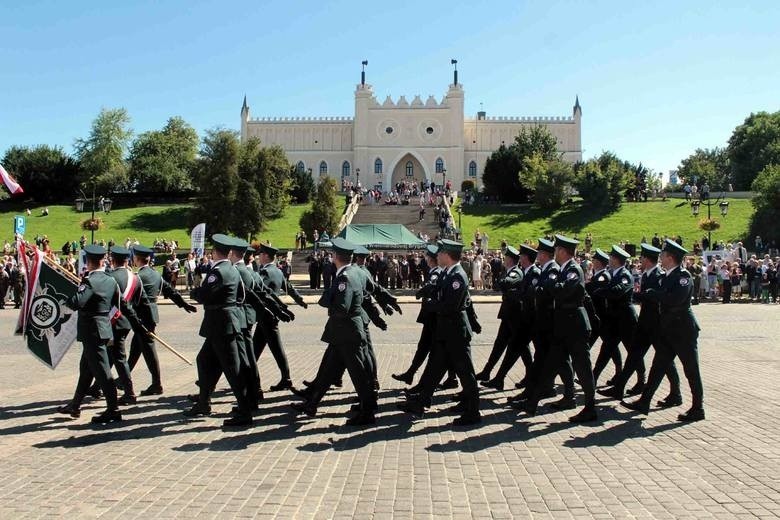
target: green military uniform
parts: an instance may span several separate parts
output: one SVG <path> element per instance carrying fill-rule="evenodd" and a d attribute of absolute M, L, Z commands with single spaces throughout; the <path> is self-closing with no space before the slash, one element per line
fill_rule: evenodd
<path fill-rule="evenodd" d="M 660 303 L 659 331 L 655 354 L 646 386 L 639 400 L 624 404 L 631 409 L 647 413 L 653 396 L 674 358 L 679 357 L 692 394 L 692 406 L 686 413 L 680 414 L 678 418 L 683 421 L 693 421 L 705 419 L 703 404 L 703 385 L 700 372 L 697 341 L 700 328 L 691 308 L 691 301 L 693 286 L 692 274 L 680 265 L 687 250 L 667 238 L 664 248 L 665 252 L 675 257 L 676 266 L 664 274 L 659 289 L 649 288 L 644 297 L 646 301 L 656 302 Z"/>
<path fill-rule="evenodd" d="M 641 304 L 636 331 L 632 344 L 633 348 L 629 353 L 623 370 L 614 377 L 614 387 L 598 393 L 619 399 L 623 398 L 626 384 L 640 361 L 644 364 L 643 359 L 651 345 L 657 345 L 657 336 L 660 326 L 660 308 L 658 302 L 649 300 L 646 295 L 650 289 L 657 289 L 661 287 L 664 273 L 658 265 L 654 265 L 651 269 L 646 270 L 642 275 L 640 283 L 640 290 L 634 294 L 634 300 Z M 680 388 L 680 380 L 674 362 L 669 364 L 666 374 L 671 388 L 669 397 L 658 403 L 665 407 L 676 406 L 682 403 Z M 641 244 L 641 255 L 657 264 L 660 250 L 648 244 Z"/>
<path fill-rule="evenodd" d="M 553 298 L 553 338 L 550 351 L 545 360 L 536 391 L 526 404 L 525 409 L 530 415 L 535 414 L 541 390 L 550 387 L 558 370 L 567 357 L 571 358 L 572 363 L 585 397 L 585 406 L 581 412 L 569 419 L 572 422 L 583 422 L 595 420 L 597 416 L 595 405 L 595 386 L 589 352 L 590 323 L 584 306 L 585 284 L 583 270 L 572 257 L 562 265 L 558 276 L 547 280 L 545 290 L 549 291 Z M 577 241 L 557 234 L 554 247 L 564 249 L 574 258 Z M 559 409 L 573 408 L 573 396 L 565 396 L 558 404 Z"/>
<path fill-rule="evenodd" d="M 622 342 L 628 354 L 632 351 L 632 343 L 636 329 L 637 321 L 637 315 L 632 302 L 633 289 L 634 285 L 632 275 L 624 265 L 631 256 L 619 246 L 613 245 L 609 255 L 621 263 L 620 267 L 611 270 L 611 276 L 608 286 L 600 288 L 594 291 L 594 296 L 606 298 L 606 312 L 604 316 L 600 316 L 603 326 L 606 330 L 606 336 L 593 370 L 596 382 L 610 358 L 620 359 L 619 343 Z M 639 380 L 636 384 L 640 387 L 644 384 L 645 376 L 645 369 L 643 361 L 638 359 L 637 371 Z M 620 373 L 620 368 L 616 366 L 616 373 Z"/>
<path fill-rule="evenodd" d="M 245 384 L 242 378 L 238 336 L 243 333 L 243 312 L 239 307 L 239 289 L 242 277 L 226 257 L 214 263 L 202 285 L 192 290 L 192 297 L 204 306 L 204 314 L 199 333 L 205 340 L 197 357 L 197 363 L 200 393 L 197 404 L 185 414 L 191 416 L 208 415 L 210 411 L 210 396 L 223 372 L 237 401 L 237 410 L 235 415 L 223 423 L 227 426 L 237 426 L 252 424 L 251 407 L 246 395 Z M 212 236 L 215 250 L 226 256 L 233 242 L 231 238 L 220 234 Z"/>
<path fill-rule="evenodd" d="M 598 320 L 591 320 L 591 336 L 589 341 L 592 348 L 600 337 L 602 341 L 601 348 L 595 362 L 594 369 L 594 375 L 599 374 L 611 359 L 615 367 L 615 374 L 619 373 L 622 368 L 622 357 L 619 349 L 611 349 L 609 341 L 608 330 L 606 319 L 608 303 L 606 297 L 599 295 L 603 292 L 599 289 L 609 289 L 611 278 L 611 273 L 607 267 L 609 263 L 609 255 L 600 249 L 596 249 L 592 261 L 601 263 L 604 267 L 596 271 L 586 285 L 586 291 L 590 297 L 593 305 L 593 310 Z"/>
<path fill-rule="evenodd" d="M 292 388 L 289 365 L 281 340 L 278 325 L 278 320 L 271 317 L 266 314 L 262 314 L 258 318 L 258 322 L 253 339 L 253 343 L 255 358 L 259 358 L 267 344 L 280 371 L 281 377 L 280 383 L 271 387 L 271 391 Z M 300 305 L 306 309 L 307 305 L 292 285 L 288 283 L 280 269 L 271 261 L 259 269 L 258 273 L 264 285 L 275 295 L 289 294 Z M 275 257 L 277 250 L 263 243 L 260 247 L 261 252 L 268 254 L 271 258 Z"/>
<path fill-rule="evenodd" d="M 502 321 L 502 325 L 507 321 L 510 332 L 506 353 L 493 381 L 486 382 L 484 386 L 503 389 L 505 377 L 519 358 L 523 360 L 526 375 L 530 372 L 533 362 L 530 346 L 530 342 L 534 336 L 534 308 L 535 292 L 540 274 L 539 268 L 533 264 L 537 253 L 535 249 L 522 245 L 520 251 L 508 245 L 506 252 L 519 260 L 520 255 L 526 255 L 531 263 L 524 271 L 519 264 L 508 270 L 506 275 L 499 283 L 502 293 L 502 303 L 499 313 L 499 317 Z M 525 385 L 525 380 L 519 384 L 518 389 Z"/>
<path fill-rule="evenodd" d="M 196 312 L 197 308 L 185 301 L 181 294 L 176 291 L 154 268 L 148 265 L 143 265 L 137 272 L 147 298 L 136 307 L 136 312 L 141 322 L 147 330 L 154 332 L 159 321 L 158 298 L 162 296 L 171 300 L 180 308 L 184 309 L 189 313 Z M 163 393 L 160 366 L 155 340 L 141 330 L 135 330 L 131 343 L 128 364 L 131 372 L 142 355 L 151 375 L 151 385 L 141 392 L 141 396 L 150 395 L 159 395 Z M 140 245 L 134 245 L 133 254 L 145 260 L 153 254 L 153 249 Z"/>
<path fill-rule="evenodd" d="M 254 353 L 252 339 L 252 330 L 257 320 L 257 312 L 254 308 L 258 301 L 257 292 L 257 281 L 252 272 L 246 265 L 243 258 L 234 264 L 241 278 L 244 295 L 244 300 L 241 306 L 244 316 L 242 331 L 240 342 L 243 379 L 247 397 L 252 408 L 256 408 L 262 397 L 261 383 Z M 248 256 L 254 253 L 254 248 L 250 248 L 244 240 L 237 240 L 232 249 Z"/>
<path fill-rule="evenodd" d="M 448 365 L 452 367 L 462 385 L 461 400 L 455 409 L 462 414 L 455 420 L 454 425 L 470 425 L 481 421 L 479 409 L 479 392 L 471 355 L 470 344 L 472 329 L 470 317 L 471 303 L 468 287 L 468 277 L 460 263 L 455 263 L 444 269 L 439 279 L 436 293 L 422 304 L 427 312 L 431 312 L 436 315 L 431 356 L 429 360 L 430 374 L 421 380 L 419 395 L 412 398 L 401 408 L 420 416 L 424 408 L 430 405 L 431 398 Z M 459 253 L 462 249 L 461 243 L 443 239 L 440 243 L 440 256 L 446 252 Z"/>
<path fill-rule="evenodd" d="M 72 403 L 58 411 L 78 416 L 81 402 L 87 393 L 94 377 L 106 398 L 106 410 L 103 414 L 93 417 L 91 421 L 103 423 L 119 421 L 122 417 L 118 410 L 117 393 L 111 374 L 107 345 L 113 336 L 110 314 L 113 308 L 119 308 L 121 296 L 119 286 L 115 280 L 101 268 L 89 272 L 83 279 L 76 292 L 65 304 L 78 312 L 77 327 L 77 339 L 84 345 L 79 367 L 79 377 Z M 102 259 L 105 255 L 105 249 L 100 246 L 91 245 L 84 248 L 86 254 L 94 259 Z"/>

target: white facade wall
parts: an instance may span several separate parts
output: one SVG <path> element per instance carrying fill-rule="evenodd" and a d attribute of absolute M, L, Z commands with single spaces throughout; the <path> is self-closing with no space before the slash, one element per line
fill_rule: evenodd
<path fill-rule="evenodd" d="M 435 170 L 437 160 L 443 161 L 446 176 L 458 190 L 462 179 L 471 178 L 480 186 L 485 160 L 503 144 L 510 144 L 521 129 L 539 125 L 547 127 L 558 140 L 558 147 L 564 159 L 573 162 L 581 160 L 581 110 L 577 101 L 571 117 L 514 118 L 492 117 L 481 119 L 464 119 L 464 92 L 461 84 L 452 84 L 440 102 L 430 95 L 425 100 L 416 95 L 411 101 L 402 96 L 395 101 L 389 97 L 379 103 L 369 84 L 359 84 L 355 92 L 355 118 L 267 118 L 251 119 L 246 101 L 241 112 L 241 138 L 258 137 L 264 145 L 279 145 L 285 150 L 291 163 L 303 162 L 305 168 L 311 169 L 315 179 L 320 175 L 322 162 L 327 163 L 327 174 L 341 182 L 344 161 L 349 163 L 349 180 L 356 182 L 356 168 L 360 169 L 361 184 L 365 186 L 381 185 L 386 189 L 399 179 L 391 177 L 397 166 L 412 158 L 422 166 L 423 172 L 413 172 L 416 180 L 426 179 L 441 185 L 444 176 Z M 382 162 L 382 174 L 375 174 L 375 162 L 378 157 Z M 469 177 L 471 161 L 477 164 L 475 177 Z"/>

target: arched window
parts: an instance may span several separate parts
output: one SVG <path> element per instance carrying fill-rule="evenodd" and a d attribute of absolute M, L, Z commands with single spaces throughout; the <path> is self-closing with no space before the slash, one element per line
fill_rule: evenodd
<path fill-rule="evenodd" d="M 383 172 L 383 164 L 381 159 L 377 157 L 374 164 L 374 168 L 375 174 L 382 174 Z"/>
<path fill-rule="evenodd" d="M 414 167 L 412 161 L 407 161 L 406 166 L 405 164 L 406 172 L 406 177 L 413 177 L 414 175 Z"/>
<path fill-rule="evenodd" d="M 305 165 L 303 161 L 299 161 L 296 165 L 296 171 L 299 173 L 303 173 L 305 170 Z"/>
<path fill-rule="evenodd" d="M 469 177 L 476 177 L 477 175 L 477 165 L 475 161 L 471 161 L 469 164 L 469 168 L 468 173 Z"/>
<path fill-rule="evenodd" d="M 351 169 L 350 164 L 348 161 L 344 161 L 342 165 L 342 177 L 349 177 Z"/>
<path fill-rule="evenodd" d="M 443 173 L 444 169 L 444 162 L 442 158 L 438 158 L 435 162 L 435 172 L 438 173 Z"/>
<path fill-rule="evenodd" d="M 327 175 L 328 171 L 328 167 L 326 162 L 322 160 L 319 166 L 319 173 L 322 177 L 322 175 Z"/>

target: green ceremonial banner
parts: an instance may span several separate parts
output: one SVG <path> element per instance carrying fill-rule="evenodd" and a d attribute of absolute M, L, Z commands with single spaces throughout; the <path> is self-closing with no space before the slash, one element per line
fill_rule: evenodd
<path fill-rule="evenodd" d="M 77 331 L 77 313 L 65 305 L 66 301 L 76 293 L 77 286 L 44 262 L 36 262 L 29 276 L 37 271 L 38 276 L 29 280 L 28 289 L 30 293 L 26 299 L 28 306 L 26 324 L 24 333 L 28 348 L 33 355 L 54 370 L 76 339 Z"/>

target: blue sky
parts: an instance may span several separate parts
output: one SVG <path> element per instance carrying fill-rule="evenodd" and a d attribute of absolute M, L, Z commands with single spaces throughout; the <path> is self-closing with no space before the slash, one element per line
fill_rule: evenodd
<path fill-rule="evenodd" d="M 489 115 L 526 116 L 569 116 L 577 93 L 583 108 L 583 147 L 586 158 L 607 150 L 662 172 L 672 168 L 697 147 L 724 146 L 732 130 L 752 111 L 780 109 L 780 36 L 780 2 L 656 1 L 652 2 L 560 1 L 383 2 L 313 1 L 207 2 L 203 1 L 59 2 L 0 0 L 0 154 L 12 145 L 52 144 L 71 151 L 74 139 L 85 136 L 100 107 L 127 107 L 136 133 L 161 127 L 169 116 L 180 115 L 200 132 L 217 126 L 238 129 L 242 95 L 247 94 L 253 116 L 352 116 L 361 59 L 369 59 L 368 79 L 381 101 L 387 94 L 441 98 L 451 80 L 450 58 L 458 58 L 460 79 L 466 91 L 466 112 L 474 115 L 482 102 Z"/>

